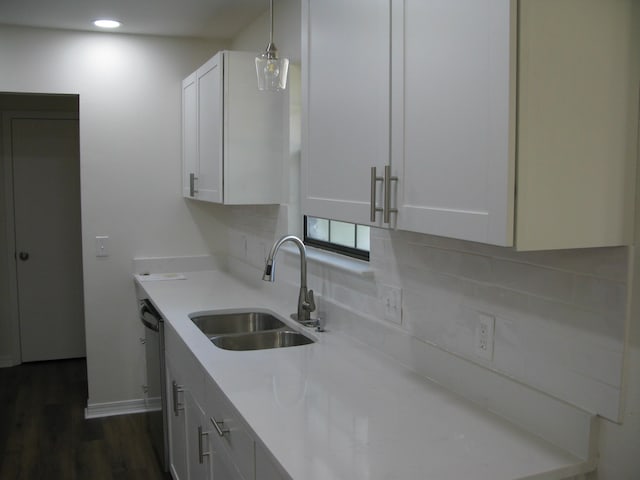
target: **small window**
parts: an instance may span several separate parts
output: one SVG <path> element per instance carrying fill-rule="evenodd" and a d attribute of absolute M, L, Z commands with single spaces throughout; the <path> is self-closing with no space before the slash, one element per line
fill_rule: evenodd
<path fill-rule="evenodd" d="M 304 216 L 304 243 L 308 245 L 364 260 L 369 260 L 370 244 L 370 227 L 368 226 L 309 216 Z"/>

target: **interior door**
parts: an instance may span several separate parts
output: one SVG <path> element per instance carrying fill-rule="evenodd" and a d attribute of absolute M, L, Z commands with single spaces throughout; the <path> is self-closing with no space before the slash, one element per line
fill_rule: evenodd
<path fill-rule="evenodd" d="M 81 240 L 78 118 L 46 118 L 13 116 L 10 121 L 11 162 L 13 174 L 14 213 L 17 289 L 20 325 L 21 356 L 23 362 L 79 357 L 85 356 Z"/>

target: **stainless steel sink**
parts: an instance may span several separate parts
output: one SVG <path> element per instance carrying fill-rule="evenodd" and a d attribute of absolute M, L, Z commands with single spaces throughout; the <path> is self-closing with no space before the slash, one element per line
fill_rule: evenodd
<path fill-rule="evenodd" d="M 210 338 L 215 336 L 231 334 L 260 332 L 288 327 L 285 323 L 269 313 L 252 311 L 250 312 L 214 314 L 204 314 L 191 317 L 191 319 L 200 330 Z"/>
<path fill-rule="evenodd" d="M 315 342 L 301 333 L 289 330 L 276 330 L 256 333 L 232 335 L 226 335 L 212 338 L 212 343 L 218 347 L 227 350 L 245 351 L 296 346 L 309 344 Z"/>
<path fill-rule="evenodd" d="M 265 312 L 253 311 L 249 312 L 210 314 L 193 314 L 189 316 L 194 323 L 212 342 L 216 346 L 223 349 L 240 351 L 245 350 L 254 350 L 278 348 L 309 344 L 315 342 L 303 334 L 293 330 L 285 323 L 273 315 Z"/>

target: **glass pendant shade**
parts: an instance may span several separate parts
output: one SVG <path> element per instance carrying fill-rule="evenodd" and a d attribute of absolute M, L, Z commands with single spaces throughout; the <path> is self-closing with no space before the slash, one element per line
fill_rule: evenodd
<path fill-rule="evenodd" d="M 261 91 L 281 91 L 286 89 L 289 63 L 289 60 L 285 58 L 271 58 L 265 53 L 255 58 L 257 78 L 258 78 L 258 89 Z"/>
<path fill-rule="evenodd" d="M 270 0 L 270 16 L 271 20 L 270 41 L 265 51 L 260 55 L 255 58 L 256 69 L 258 84 L 259 91 L 281 91 L 286 89 L 289 63 L 288 58 L 278 58 L 278 53 L 273 41 L 273 0 Z"/>

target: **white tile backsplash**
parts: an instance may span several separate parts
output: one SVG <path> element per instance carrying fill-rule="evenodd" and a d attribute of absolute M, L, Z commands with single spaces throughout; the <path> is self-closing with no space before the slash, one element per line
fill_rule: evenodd
<path fill-rule="evenodd" d="M 626 307 L 626 282 L 621 281 L 617 282 L 601 278 L 576 275 L 574 281 L 574 296 L 573 300 L 575 304 L 580 306 L 604 313 L 610 312 L 623 315 Z"/>
<path fill-rule="evenodd" d="M 373 248 L 383 247 L 384 253 L 371 256 L 377 282 L 396 281 L 405 289 L 403 326 L 409 334 L 543 391 L 611 419 L 618 419 L 625 324 L 628 248 L 615 248 L 521 253 L 508 249 L 423 235 L 375 230 Z M 474 355 L 474 335 L 478 311 L 496 316 L 494 359 L 489 363 Z"/>
<path fill-rule="evenodd" d="M 331 308 L 327 307 L 328 323 L 344 321 L 341 330 L 400 359 L 406 359 L 408 347 L 413 352 L 422 345 L 438 348 L 483 368 L 613 420 L 618 419 L 624 342 L 629 251 L 627 247 L 537 252 L 517 252 L 511 249 L 413 233 L 372 229 L 370 263 L 376 275 L 368 277 L 316 263 L 309 263 L 309 286 L 322 298 L 361 317 L 365 321 L 331 318 Z M 284 212 L 275 207 L 231 207 L 229 237 L 231 257 L 262 270 L 266 253 L 282 228 Z M 474 354 L 474 341 L 479 311 L 496 317 L 493 361 L 486 360 Z M 380 289 L 382 285 L 402 287 L 402 326 L 385 322 Z M 277 279 L 297 286 L 299 277 L 298 259 L 293 255 L 283 255 L 278 261 Z M 380 325 L 388 325 L 397 334 L 392 337 L 380 337 Z M 473 388 L 461 385 L 459 390 L 473 397 Z M 447 364 L 443 362 L 438 366 L 446 376 Z"/>
<path fill-rule="evenodd" d="M 508 289 L 526 293 L 530 295 L 559 300 L 568 300 L 572 297 L 574 276 L 572 273 L 529 264 L 499 259 L 492 259 L 493 275 L 493 284 Z"/>
<path fill-rule="evenodd" d="M 166 257 L 138 257 L 134 258 L 132 263 L 133 273 L 137 274 L 152 273 L 169 273 L 223 269 L 226 267 L 226 259 L 220 256 L 206 255 L 198 255 L 194 256 Z"/>

